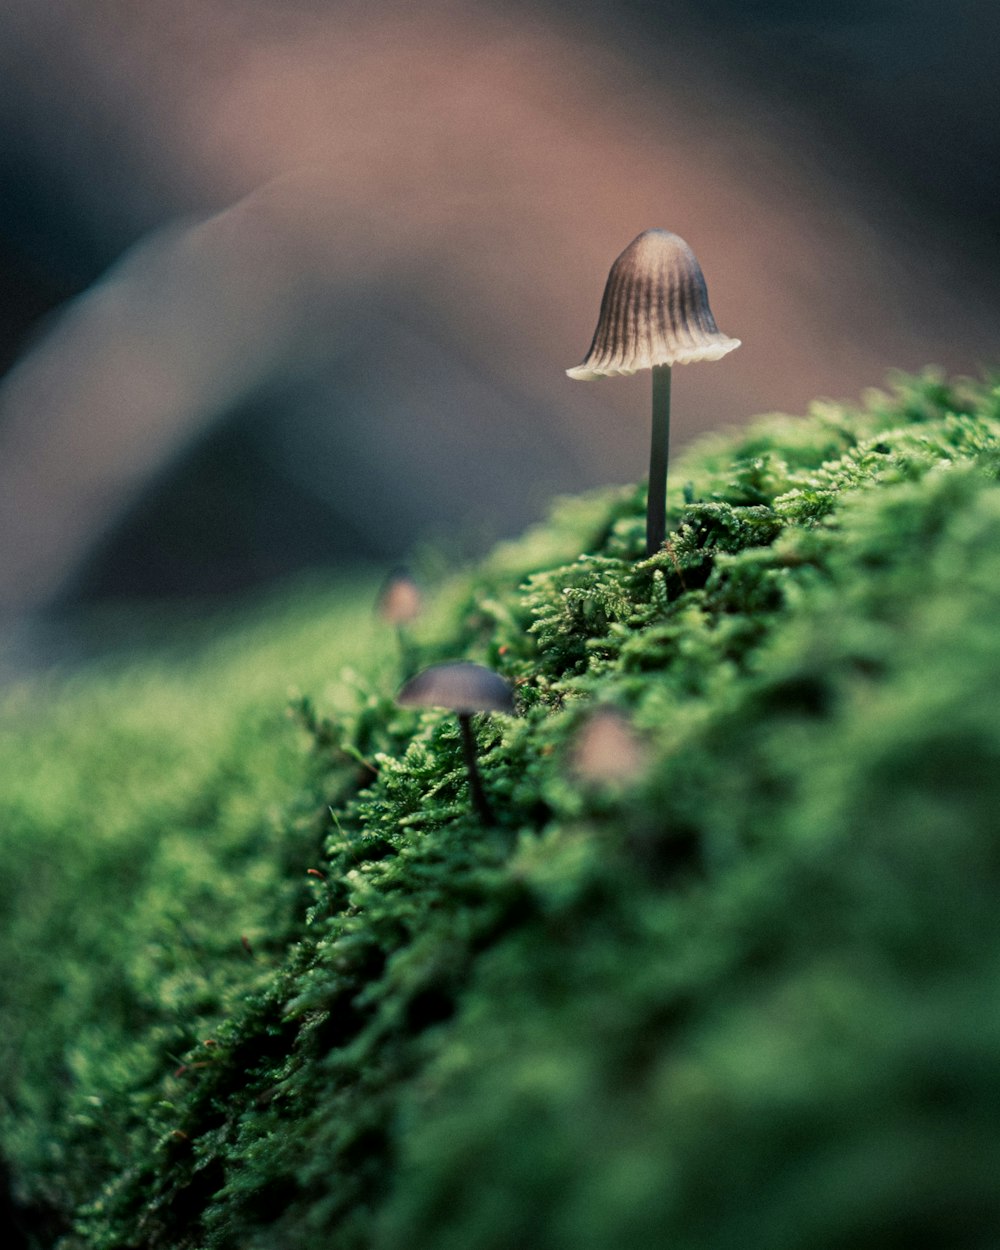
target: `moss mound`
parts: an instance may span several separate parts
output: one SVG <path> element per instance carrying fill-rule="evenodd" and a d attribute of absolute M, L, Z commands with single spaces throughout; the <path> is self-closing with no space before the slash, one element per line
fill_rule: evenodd
<path fill-rule="evenodd" d="M 673 477 L 688 484 L 664 552 L 643 559 L 643 491 L 608 491 L 560 505 L 550 522 L 445 587 L 416 641 L 422 663 L 465 657 L 494 667 L 515 684 L 520 715 L 477 724 L 482 773 L 500 824 L 484 831 L 469 810 L 457 724 L 446 713 L 397 709 L 394 651 L 368 620 L 371 587 L 277 611 L 192 660 L 89 675 L 45 698 L 31 686 L 10 696 L 0 736 L 3 902 L 2 1118 L 12 1213 L 27 1246 L 233 1250 L 497 1250 L 655 1246 L 776 1250 L 995 1246 L 1000 1222 L 1000 837 L 1000 388 L 924 375 L 854 407 L 821 405 L 804 419 L 774 418 L 695 447 Z M 574 770 L 574 745 L 595 707 L 623 712 L 643 742 L 645 766 L 630 783 L 586 782 Z M 289 722 L 282 692 L 290 681 L 303 687 Z"/>

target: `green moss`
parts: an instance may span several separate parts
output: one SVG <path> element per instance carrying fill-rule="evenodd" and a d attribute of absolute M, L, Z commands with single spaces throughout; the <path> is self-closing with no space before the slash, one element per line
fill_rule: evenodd
<path fill-rule="evenodd" d="M 191 662 L 92 675 L 46 699 L 32 686 L 11 697 L 0 742 L 5 927 L 0 952 L 8 994 L 2 1041 L 4 1148 L 19 1209 L 37 1245 L 264 1250 L 327 1247 L 422 1250 L 647 1246 L 789 1250 L 994 1245 L 1000 1209 L 1000 1013 L 993 990 L 1000 957 L 996 813 L 1000 806 L 1000 388 L 925 375 L 868 397 L 863 409 L 825 403 L 804 419 L 774 417 L 693 448 L 677 475 L 690 484 L 663 553 L 643 559 L 643 492 L 618 489 L 559 504 L 552 520 L 447 585 L 417 641 L 423 660 L 466 657 L 498 667 L 515 685 L 521 715 L 477 724 L 483 776 L 500 824 L 483 831 L 469 809 L 457 726 L 445 713 L 397 710 L 391 644 L 369 622 L 371 587 L 276 614 Z M 569 767 L 575 734 L 596 704 L 625 710 L 648 745 L 649 767 L 628 790 L 584 785 Z"/>

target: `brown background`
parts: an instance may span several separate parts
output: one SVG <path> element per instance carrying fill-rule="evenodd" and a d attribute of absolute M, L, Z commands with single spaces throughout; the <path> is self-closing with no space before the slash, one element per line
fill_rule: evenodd
<path fill-rule="evenodd" d="M 855 397 L 893 367 L 974 371 L 998 358 L 997 14 L 990 4 L 863 3 L 645 4 L 338 3 L 266 0 L 7 0 L 0 13 L 0 422 L 0 606 L 17 615 L 59 600 L 216 593 L 358 558 L 395 559 L 429 536 L 467 553 L 539 516 L 552 493 L 641 476 L 647 437 L 647 379 L 573 383 L 563 374 L 587 349 L 608 264 L 639 230 L 658 225 L 683 235 L 701 258 L 719 327 L 745 344 L 722 362 L 677 371 L 674 444 L 766 409 L 802 410 L 812 396 Z"/>

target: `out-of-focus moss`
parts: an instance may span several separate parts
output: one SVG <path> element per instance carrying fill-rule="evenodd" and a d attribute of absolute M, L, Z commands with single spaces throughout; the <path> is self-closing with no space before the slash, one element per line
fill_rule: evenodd
<path fill-rule="evenodd" d="M 315 640 L 329 603 L 240 636 L 235 652 L 208 651 L 196 672 L 91 678 L 38 714 L 33 690 L 7 712 L 0 759 L 5 914 L 4 1147 L 17 1207 L 36 1245 L 84 1248 L 503 1250 L 513 1246 L 615 1250 L 624 1245 L 775 1250 L 994 1246 L 1000 1217 L 1000 1008 L 994 990 L 1000 957 L 1000 629 L 1000 390 L 928 374 L 869 396 L 863 409 L 825 403 L 804 419 L 775 417 L 693 448 L 675 477 L 690 483 L 662 553 L 643 557 L 642 491 L 610 490 L 559 505 L 552 520 L 449 584 L 418 641 L 424 660 L 465 657 L 494 665 L 516 685 L 520 716 L 479 721 L 481 768 L 500 826 L 480 829 L 468 803 L 458 728 L 446 714 L 396 709 L 389 641 L 365 634 L 359 598 L 341 609 L 341 641 Z M 572 772 L 574 736 L 596 705 L 626 712 L 645 744 L 646 771 L 628 788 L 587 784 Z M 124 702 L 129 711 L 100 746 L 94 728 Z M 304 688 L 285 722 L 278 690 L 291 680 Z M 347 662 L 362 675 L 327 683 Z"/>

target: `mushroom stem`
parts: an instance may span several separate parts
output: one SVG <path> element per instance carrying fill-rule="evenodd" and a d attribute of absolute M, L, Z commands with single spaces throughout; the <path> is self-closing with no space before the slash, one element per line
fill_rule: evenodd
<path fill-rule="evenodd" d="M 668 467 L 671 381 L 671 367 L 668 363 L 652 367 L 652 428 L 647 502 L 646 555 L 651 556 L 661 548 L 665 539 L 666 529 L 666 496 Z"/>
<path fill-rule="evenodd" d="M 473 807 L 485 826 L 495 826 L 496 819 L 486 797 L 477 765 L 477 747 L 471 724 L 471 713 L 459 712 L 458 719 L 461 730 L 463 749 Z"/>

